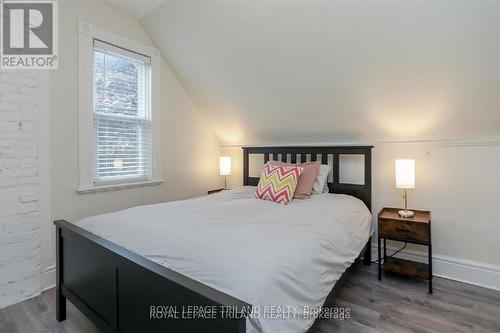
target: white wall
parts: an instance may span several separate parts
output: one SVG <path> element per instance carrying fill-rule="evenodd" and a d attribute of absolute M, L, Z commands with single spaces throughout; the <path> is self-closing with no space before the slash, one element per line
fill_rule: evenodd
<path fill-rule="evenodd" d="M 378 144 L 374 150 L 374 176 L 373 180 L 374 194 L 374 213 L 384 206 L 402 206 L 401 192 L 394 188 L 394 160 L 403 157 L 415 158 L 417 165 L 417 189 L 409 191 L 409 201 L 412 208 L 432 210 L 432 230 L 435 271 L 436 275 L 484 286 L 500 290 L 500 258 L 498 254 L 500 247 L 500 182 L 499 178 L 500 162 L 500 142 L 464 143 Z M 413 259 L 421 259 L 421 248 L 411 247 L 409 252 Z M 389 244 L 395 248 L 401 244 Z"/>
<path fill-rule="evenodd" d="M 500 247 L 500 142 L 466 143 L 447 142 L 443 143 L 422 142 L 418 143 L 376 143 L 373 152 L 373 206 L 372 212 L 375 216 L 383 206 L 399 207 L 403 205 L 402 193 L 394 187 L 394 160 L 400 158 L 411 158 L 416 160 L 416 189 L 409 191 L 409 206 L 414 209 L 431 210 L 432 217 L 433 252 L 435 256 L 435 271 L 437 275 L 498 289 L 500 289 L 500 259 L 498 255 Z M 232 156 L 234 166 L 230 182 L 233 187 L 242 185 L 242 154 L 241 147 L 223 147 L 223 154 Z M 410 247 L 410 253 L 418 259 L 422 259 L 422 248 Z M 395 243 L 390 245 L 396 247 L 401 244 Z"/>
<path fill-rule="evenodd" d="M 0 76 L 0 308 L 38 294 L 40 290 L 40 238 L 38 178 L 40 98 L 40 78 L 37 71 L 1 71 Z"/>
<path fill-rule="evenodd" d="M 500 241 L 500 216 L 498 212 L 498 179 L 500 144 L 471 145 L 451 144 L 380 144 L 374 150 L 373 170 L 374 174 L 373 186 L 374 190 L 374 212 L 378 212 L 383 206 L 402 206 L 401 191 L 394 188 L 394 160 L 398 158 L 414 158 L 417 164 L 416 177 L 417 181 L 416 190 L 409 190 L 409 202 L 413 208 L 432 211 L 432 229 L 434 240 L 434 250 L 437 255 L 453 257 L 500 266 L 500 259 L 498 252 Z"/>
<path fill-rule="evenodd" d="M 50 140 L 48 141 L 50 153 L 50 215 L 45 217 L 42 223 L 42 261 L 43 283 L 45 288 L 54 283 L 54 240 L 52 220 L 61 219 L 76 221 L 84 217 L 122 209 L 137 205 L 161 202 L 201 195 L 211 188 L 219 188 L 221 183 L 218 174 L 218 157 L 220 153 L 220 143 L 211 129 L 207 127 L 194 104 L 177 78 L 163 60 L 161 66 L 162 157 L 164 184 L 156 186 L 80 195 L 76 193 L 78 177 L 78 51 L 78 20 L 82 20 L 99 27 L 145 44 L 153 44 L 136 19 L 98 0 L 66 0 L 59 3 L 59 70 L 50 72 Z"/>

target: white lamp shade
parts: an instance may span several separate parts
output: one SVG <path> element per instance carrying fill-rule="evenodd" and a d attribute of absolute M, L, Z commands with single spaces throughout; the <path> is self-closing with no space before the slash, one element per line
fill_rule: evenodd
<path fill-rule="evenodd" d="M 226 176 L 231 175 L 231 157 L 227 156 L 223 156 L 219 158 L 219 162 L 220 174 L 222 176 Z"/>
<path fill-rule="evenodd" d="M 396 188 L 405 189 L 411 189 L 415 188 L 415 160 L 411 159 L 399 159 L 395 161 L 395 168 Z"/>

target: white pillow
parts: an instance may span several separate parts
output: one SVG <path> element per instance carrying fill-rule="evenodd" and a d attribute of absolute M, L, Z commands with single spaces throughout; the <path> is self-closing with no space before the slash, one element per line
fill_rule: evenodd
<path fill-rule="evenodd" d="M 327 179 L 331 169 L 331 166 L 327 165 L 321 164 L 319 173 L 315 181 L 314 180 L 313 193 L 317 194 L 324 193 L 325 193 L 329 191 L 327 181 Z"/>
<path fill-rule="evenodd" d="M 328 184 L 328 180 L 326 180 L 324 184 L 323 192 L 321 193 L 329 193 L 330 190 Z"/>

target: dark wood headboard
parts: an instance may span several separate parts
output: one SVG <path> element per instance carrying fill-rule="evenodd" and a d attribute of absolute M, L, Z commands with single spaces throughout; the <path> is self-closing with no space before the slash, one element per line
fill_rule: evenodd
<path fill-rule="evenodd" d="M 347 194 L 358 198 L 363 201 L 371 211 L 372 189 L 372 184 L 371 151 L 374 146 L 330 146 L 308 147 L 309 146 L 297 147 L 285 146 L 283 147 L 243 147 L 243 179 L 244 185 L 257 186 L 259 177 L 249 177 L 249 155 L 254 154 L 264 155 L 264 163 L 270 160 L 279 160 L 292 163 L 302 162 L 306 162 L 310 155 L 310 161 L 316 161 L 319 157 L 322 164 L 328 164 L 329 156 L 333 156 L 333 182 L 328 182 L 330 193 Z M 340 161 L 339 155 L 364 155 L 364 185 L 340 183 L 339 179 Z"/>

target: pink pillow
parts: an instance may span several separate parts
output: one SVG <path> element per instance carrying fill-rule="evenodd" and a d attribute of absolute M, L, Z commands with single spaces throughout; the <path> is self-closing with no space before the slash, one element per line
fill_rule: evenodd
<path fill-rule="evenodd" d="M 274 161 L 270 161 L 266 164 L 278 165 L 283 166 L 298 166 L 303 168 L 296 188 L 295 193 L 293 198 L 298 199 L 304 199 L 309 198 L 312 193 L 314 182 L 318 176 L 320 171 L 320 161 L 297 164 L 293 164 L 282 162 Z"/>
<path fill-rule="evenodd" d="M 260 199 L 267 200 L 288 205 L 291 201 L 295 191 L 300 176 L 302 171 L 302 168 L 298 166 L 291 166 L 293 167 L 266 164 L 263 169 L 261 176 L 254 195 L 255 198 Z"/>

